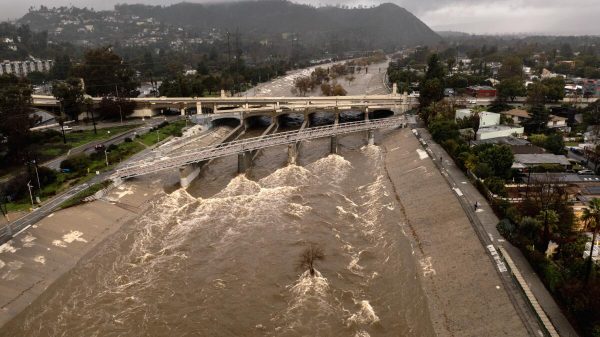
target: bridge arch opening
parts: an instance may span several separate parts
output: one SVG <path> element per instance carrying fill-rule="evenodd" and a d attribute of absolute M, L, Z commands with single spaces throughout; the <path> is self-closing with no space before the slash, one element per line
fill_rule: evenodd
<path fill-rule="evenodd" d="M 235 118 L 220 118 L 212 121 L 212 125 L 213 127 L 226 126 L 234 128 L 239 126 L 241 125 L 241 121 L 239 119 Z"/>
<path fill-rule="evenodd" d="M 272 117 L 271 116 L 263 115 L 255 115 L 253 116 L 249 116 L 244 119 L 244 123 L 247 129 L 263 129 L 271 125 L 272 121 Z"/>
<path fill-rule="evenodd" d="M 278 116 L 278 122 L 280 127 L 280 131 L 282 129 L 297 129 L 301 127 L 305 120 L 305 118 L 304 114 L 298 113 L 287 113 Z"/>
<path fill-rule="evenodd" d="M 339 122 L 342 123 L 352 122 L 365 120 L 365 113 L 364 111 L 356 110 L 345 110 L 340 112 L 339 118 Z"/>
<path fill-rule="evenodd" d="M 310 126 L 315 126 L 330 125 L 335 123 L 335 113 L 331 111 L 317 111 L 310 114 L 309 115 L 309 120 Z"/>
<path fill-rule="evenodd" d="M 388 109 L 379 109 L 371 112 L 369 112 L 369 118 L 372 119 L 379 119 L 392 117 L 394 114 L 394 112 Z"/>

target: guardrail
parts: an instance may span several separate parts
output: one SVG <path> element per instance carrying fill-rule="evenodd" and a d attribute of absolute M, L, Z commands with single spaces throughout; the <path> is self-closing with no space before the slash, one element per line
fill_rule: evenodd
<path fill-rule="evenodd" d="M 406 123 L 405 117 L 396 117 L 377 120 L 354 122 L 325 126 L 315 127 L 302 130 L 285 132 L 262 136 L 243 140 L 239 140 L 220 145 L 206 147 L 196 150 L 189 150 L 180 152 L 172 157 L 166 156 L 156 160 L 133 163 L 117 170 L 111 178 L 128 178 L 161 171 L 185 166 L 190 164 L 225 156 L 246 152 L 279 145 L 291 144 L 300 141 L 348 133 L 398 126 Z"/>

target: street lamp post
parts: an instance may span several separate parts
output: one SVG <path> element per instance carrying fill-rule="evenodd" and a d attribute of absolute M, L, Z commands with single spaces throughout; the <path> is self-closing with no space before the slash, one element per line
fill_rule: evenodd
<path fill-rule="evenodd" d="M 157 135 L 157 142 L 160 142 L 160 136 L 158 128 L 156 131 Z"/>
<path fill-rule="evenodd" d="M 32 188 L 33 186 L 31 185 L 31 181 L 32 180 L 28 181 L 27 186 L 29 191 L 31 203 L 32 204 L 32 208 L 34 208 L 35 207 L 32 195 Z"/>
<path fill-rule="evenodd" d="M 106 164 L 107 168 L 109 166 L 108 155 L 107 155 L 108 153 L 106 148 L 104 151 Z"/>
<path fill-rule="evenodd" d="M 123 120 L 122 109 L 120 104 L 117 105 L 119 109 L 120 117 L 121 125 L 123 125 Z"/>
<path fill-rule="evenodd" d="M 38 185 L 38 188 L 41 193 L 41 185 L 39 175 L 37 164 L 35 159 L 34 161 L 33 159 L 32 163 L 34 166 L 35 171 L 36 173 L 36 177 Z"/>

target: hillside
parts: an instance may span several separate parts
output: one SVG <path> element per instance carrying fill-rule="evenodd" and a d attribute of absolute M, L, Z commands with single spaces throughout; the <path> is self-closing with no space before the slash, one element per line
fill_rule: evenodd
<path fill-rule="evenodd" d="M 206 4 L 181 3 L 169 6 L 119 5 L 112 11 L 95 12 L 87 9 L 69 8 L 42 8 L 31 11 L 18 21 L 22 24 L 28 24 L 33 30 L 48 31 L 49 37 L 57 41 L 70 41 L 82 44 L 100 44 L 118 41 L 127 45 L 156 45 L 181 39 L 183 44 L 192 39 L 197 43 L 210 43 L 215 40 L 223 40 L 225 32 L 239 31 L 246 41 L 285 40 L 291 37 L 301 45 L 331 44 L 331 49 L 339 48 L 345 50 L 362 50 L 379 48 L 392 49 L 407 45 L 432 44 L 439 42 L 441 38 L 421 21 L 409 12 L 393 4 L 384 4 L 370 8 L 313 7 L 277 0 L 264 0 L 228 3 Z"/>

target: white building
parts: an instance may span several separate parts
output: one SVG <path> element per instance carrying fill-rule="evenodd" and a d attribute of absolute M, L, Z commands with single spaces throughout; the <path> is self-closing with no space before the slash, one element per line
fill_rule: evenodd
<path fill-rule="evenodd" d="M 491 126 L 500 125 L 500 114 L 485 111 L 477 113 L 480 119 L 480 127 L 487 127 Z M 456 111 L 455 118 L 456 120 L 464 118 L 473 116 L 475 114 L 472 110 L 468 109 L 459 109 Z"/>
<path fill-rule="evenodd" d="M 39 60 L 17 61 L 7 61 L 0 62 L 0 75 L 7 74 L 13 74 L 20 77 L 26 77 L 29 73 L 37 71 L 38 72 L 49 72 L 53 65 L 54 61 L 50 60 Z"/>
<path fill-rule="evenodd" d="M 524 127 L 501 125 L 493 125 L 495 126 L 480 127 L 476 135 L 476 140 L 484 140 L 493 138 L 514 136 L 519 137 L 524 134 Z"/>

